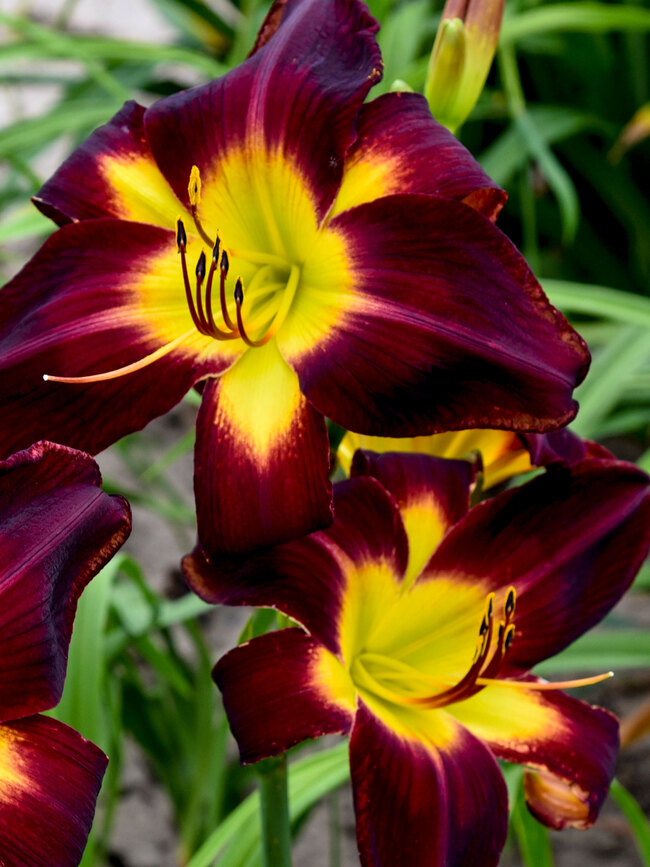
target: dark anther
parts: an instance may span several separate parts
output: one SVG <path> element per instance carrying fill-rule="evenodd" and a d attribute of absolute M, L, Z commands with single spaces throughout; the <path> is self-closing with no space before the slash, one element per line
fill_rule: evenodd
<path fill-rule="evenodd" d="M 505 606 L 505 614 L 507 618 L 511 617 L 514 611 L 515 607 L 515 599 L 516 597 L 515 590 L 512 586 L 508 592 L 506 599 Z"/>
<path fill-rule="evenodd" d="M 177 246 L 179 249 L 185 249 L 187 245 L 187 238 L 184 226 L 182 220 L 178 219 L 177 224 L 177 234 L 176 238 Z"/>
<path fill-rule="evenodd" d="M 226 249 L 224 250 L 222 255 L 221 264 L 221 270 L 226 277 L 229 269 L 229 260 Z"/>
<path fill-rule="evenodd" d="M 240 305 L 243 303 L 243 287 L 241 279 L 237 278 L 234 291 L 234 297 L 237 304 Z"/>
<path fill-rule="evenodd" d="M 489 625 L 488 618 L 484 617 L 481 623 L 479 631 L 479 635 L 482 636 L 487 632 Z"/>
<path fill-rule="evenodd" d="M 213 262 L 216 263 L 218 262 L 220 249 L 220 238 L 217 236 L 214 246 L 212 256 Z"/>
<path fill-rule="evenodd" d="M 206 274 L 206 257 L 204 251 L 202 251 L 198 260 L 196 267 L 195 272 L 197 278 L 201 283 L 204 279 Z"/>
<path fill-rule="evenodd" d="M 488 602 L 488 609 L 487 614 L 488 618 L 491 618 L 493 614 L 494 602 L 494 596 L 490 595 Z"/>
<path fill-rule="evenodd" d="M 513 642 L 514 638 L 514 632 L 515 634 L 514 626 L 508 629 L 505 637 L 504 646 L 504 651 L 508 651 Z"/>
<path fill-rule="evenodd" d="M 505 625 L 502 623 L 499 624 L 498 635 L 498 639 L 497 644 L 500 644 L 504 634 L 505 629 Z"/>

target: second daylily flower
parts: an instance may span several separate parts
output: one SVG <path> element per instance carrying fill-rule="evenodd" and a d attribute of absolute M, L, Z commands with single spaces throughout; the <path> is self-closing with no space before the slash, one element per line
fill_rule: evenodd
<path fill-rule="evenodd" d="M 273 5 L 250 58 L 223 78 L 143 108 L 132 102 L 77 150 L 39 193 L 35 203 L 62 226 L 0 296 L 0 400 L 5 421 L 2 447 L 8 451 L 45 436 L 95 452 L 171 408 L 198 381 L 204 395 L 197 423 L 195 484 L 200 538 L 208 557 L 277 543 L 328 524 L 332 520 L 325 415 L 345 427 L 368 434 L 404 436 L 475 426 L 545 431 L 565 424 L 576 413 L 571 391 L 585 374 L 589 356 L 581 339 L 549 304 L 522 257 L 492 222 L 506 199 L 464 148 L 431 118 L 425 99 L 413 94 L 388 94 L 364 104 L 369 89 L 382 76 L 375 21 L 358 0 L 283 0 Z"/>
<path fill-rule="evenodd" d="M 304 627 L 267 634 L 229 652 L 214 670 L 243 762 L 254 762 L 282 751 L 307 738 L 336 733 L 350 733 L 350 760 L 361 862 L 367 867 L 406 864 L 416 867 L 494 867 L 505 840 L 508 817 L 506 788 L 495 757 L 526 765 L 525 793 L 531 811 L 551 827 L 588 827 L 598 814 L 613 775 L 618 743 L 618 725 L 613 715 L 564 694 L 560 684 L 549 684 L 530 674 L 531 667 L 564 648 L 608 613 L 630 584 L 650 543 L 650 499 L 647 476 L 635 467 L 612 459 L 587 459 L 571 467 L 559 467 L 468 511 L 472 465 L 420 455 L 356 455 L 352 478 L 335 486 L 335 521 L 330 528 L 248 560 L 233 576 L 208 565 L 199 553 L 185 559 L 185 573 L 192 588 L 209 601 L 277 607 Z"/>

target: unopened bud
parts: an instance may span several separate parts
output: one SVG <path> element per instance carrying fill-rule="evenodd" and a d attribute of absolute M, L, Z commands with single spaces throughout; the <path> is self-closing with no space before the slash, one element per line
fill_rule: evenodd
<path fill-rule="evenodd" d="M 431 55 L 425 88 L 425 95 L 435 118 L 454 133 L 471 112 L 481 93 L 497 48 L 505 0 L 470 0 L 464 3 L 457 0 L 447 0 Z"/>

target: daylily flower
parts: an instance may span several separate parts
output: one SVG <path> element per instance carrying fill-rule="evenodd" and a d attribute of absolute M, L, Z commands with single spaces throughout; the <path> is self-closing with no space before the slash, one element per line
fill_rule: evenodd
<path fill-rule="evenodd" d="M 162 100 L 146 110 L 132 102 L 77 149 L 38 194 L 36 205 L 63 226 L 0 295 L 0 399 L 5 420 L 3 448 L 9 450 L 44 435 L 95 452 L 170 409 L 197 382 L 204 395 L 197 423 L 195 482 L 200 539 L 208 557 L 272 544 L 313 530 L 332 521 L 325 415 L 346 428 L 373 435 L 408 436 L 476 426 L 544 431 L 564 425 L 576 414 L 571 391 L 587 372 L 588 354 L 584 343 L 548 301 L 522 257 L 492 222 L 506 198 L 459 143 L 431 118 L 425 99 L 413 94 L 388 94 L 364 105 L 369 89 L 382 76 L 375 21 L 358 0 L 278 0 L 271 9 L 251 57 L 223 78 Z"/>
<path fill-rule="evenodd" d="M 98 468 L 89 456 L 51 443 L 40 443 L 0 463 L 0 765 L 0 863 L 5 867 L 73 867 L 80 862 L 92 822 L 96 800 L 108 759 L 101 750 L 68 726 L 38 713 L 56 706 L 63 690 L 69 644 L 78 597 L 89 581 L 115 553 L 130 532 L 130 515 L 127 501 L 101 492 Z"/>
<path fill-rule="evenodd" d="M 365 455 L 359 451 L 352 468 L 357 475 L 335 487 L 335 520 L 332 527 L 250 559 L 234 581 L 196 553 L 185 560 L 188 583 L 207 600 L 276 607 L 303 626 L 266 634 L 229 652 L 216 666 L 214 673 L 243 762 L 256 762 L 308 738 L 337 733 L 350 733 L 350 760 L 360 854 L 363 865 L 407 864 L 416 867 L 491 867 L 496 864 L 508 829 L 507 793 L 495 758 L 524 764 L 526 800 L 535 817 L 552 827 L 587 827 L 595 820 L 613 775 L 618 743 L 618 723 L 610 713 L 564 694 L 559 688 L 597 682 L 602 676 L 551 685 L 530 673 L 532 667 L 569 644 L 608 612 L 630 584 L 650 544 L 650 499 L 647 476 L 633 465 L 610 459 L 587 459 L 573 467 L 558 467 L 467 511 L 472 465 L 420 455 Z"/>
<path fill-rule="evenodd" d="M 520 434 L 510 431 L 482 429 L 454 431 L 424 437 L 400 438 L 371 437 L 348 432 L 342 438 L 337 451 L 338 462 L 346 475 L 350 475 L 353 456 L 358 449 L 379 453 L 392 452 L 406 452 L 423 454 L 452 459 L 468 459 L 475 455 L 479 455 L 482 475 L 482 488 L 488 489 L 520 474 L 526 473 L 539 466 L 550 466 L 558 463 L 573 464 L 590 457 L 614 457 L 608 450 L 596 443 L 584 440 L 566 428 L 549 434 Z"/>

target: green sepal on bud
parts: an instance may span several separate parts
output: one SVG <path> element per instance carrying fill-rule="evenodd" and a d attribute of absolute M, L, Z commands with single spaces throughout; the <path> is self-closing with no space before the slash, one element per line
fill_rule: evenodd
<path fill-rule="evenodd" d="M 447 0 L 431 55 L 425 86 L 425 94 L 434 117 L 454 134 L 470 113 L 481 93 L 496 51 L 504 6 L 504 0 Z"/>

